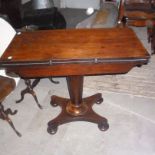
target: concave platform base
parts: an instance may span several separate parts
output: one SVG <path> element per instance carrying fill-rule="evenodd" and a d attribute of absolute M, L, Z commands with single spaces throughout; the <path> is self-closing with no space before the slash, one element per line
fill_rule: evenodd
<path fill-rule="evenodd" d="M 47 131 L 51 134 L 55 134 L 57 132 L 58 126 L 63 124 L 75 121 L 86 121 L 98 124 L 98 128 L 102 131 L 106 131 L 109 127 L 109 125 L 107 119 L 99 115 L 93 111 L 92 107 L 96 102 L 96 104 L 100 104 L 103 100 L 102 95 L 99 93 L 92 96 L 85 98 L 82 99 L 82 103 L 77 106 L 76 106 L 73 104 L 72 104 L 70 99 L 63 98 L 55 96 L 52 96 L 51 99 L 51 105 L 55 107 L 59 105 L 62 109 L 61 113 L 54 119 L 49 122 L 48 125 Z"/>

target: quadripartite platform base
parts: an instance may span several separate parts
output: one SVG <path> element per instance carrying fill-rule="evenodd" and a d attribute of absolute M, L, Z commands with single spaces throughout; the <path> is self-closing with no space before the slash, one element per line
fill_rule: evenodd
<path fill-rule="evenodd" d="M 103 99 L 101 94 L 99 93 L 92 96 L 85 98 L 83 98 L 82 103 L 77 106 L 71 103 L 70 99 L 63 98 L 55 96 L 52 96 L 51 99 L 51 105 L 55 107 L 59 105 L 62 109 L 61 113 L 54 119 L 49 122 L 48 125 L 47 131 L 51 134 L 55 134 L 57 132 L 58 126 L 63 124 L 75 121 L 86 121 L 98 124 L 98 128 L 102 131 L 106 131 L 109 127 L 109 125 L 107 119 L 99 115 L 93 111 L 92 107 L 95 103 L 98 104 L 102 103 Z"/>

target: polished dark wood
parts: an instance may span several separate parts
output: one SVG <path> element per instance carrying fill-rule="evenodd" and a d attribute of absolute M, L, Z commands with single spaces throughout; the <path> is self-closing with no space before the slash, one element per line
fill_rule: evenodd
<path fill-rule="evenodd" d="M 154 54 L 155 52 L 155 25 L 150 29 L 148 29 L 149 38 L 148 39 L 151 44 L 151 48 Z"/>
<path fill-rule="evenodd" d="M 141 26 L 151 26 L 150 24 L 154 23 L 155 19 L 155 0 L 120 0 L 120 5 L 119 16 L 119 20 L 121 22 L 123 18 L 124 19 L 123 22 L 125 25 Z"/>
<path fill-rule="evenodd" d="M 83 79 L 85 75 L 93 75 L 127 73 L 131 69 L 136 66 L 142 65 L 147 63 L 150 57 L 148 53 L 133 31 L 128 28 L 110 28 L 108 29 L 78 29 L 62 30 L 44 31 L 24 32 L 16 36 L 11 44 L 3 55 L 0 60 L 0 66 L 7 69 L 5 70 L 15 73 L 23 78 L 30 78 L 35 77 L 35 78 L 55 76 L 63 76 L 67 77 L 67 81 L 70 98 L 68 99 L 55 96 L 51 96 L 51 105 L 55 106 L 59 105 L 62 109 L 61 113 L 53 120 L 48 123 L 48 132 L 53 135 L 56 132 L 59 125 L 73 121 L 89 121 L 98 124 L 99 130 L 107 130 L 109 126 L 106 118 L 99 116 L 92 110 L 92 106 L 96 103 L 101 103 L 103 99 L 101 94 L 96 94 L 92 96 L 84 98 L 82 97 L 83 87 Z"/>
<path fill-rule="evenodd" d="M 0 65 L 10 71 L 14 71 L 18 75 L 22 77 L 28 78 L 33 77 L 45 77 L 56 76 L 83 75 L 102 74 L 121 73 L 125 73 L 129 71 L 132 67 L 137 65 L 140 63 L 142 64 L 147 61 L 149 56 L 146 50 L 138 39 L 134 32 L 130 29 L 126 28 L 114 28 L 112 29 L 95 29 L 89 30 L 85 29 L 77 30 L 61 30 L 24 32 L 19 35 L 15 37 L 12 43 L 3 55 L 1 59 Z"/>
<path fill-rule="evenodd" d="M 155 54 L 155 25 L 152 30 L 152 35 L 151 40 L 152 44 L 152 48 L 154 51 Z"/>
<path fill-rule="evenodd" d="M 150 33 L 154 30 L 152 30 L 155 25 L 155 0 L 120 0 L 119 14 L 118 21 L 119 25 L 128 26 L 145 27 L 147 27 L 148 31 L 148 42 L 149 40 L 149 43 L 152 38 L 152 33 Z M 152 54 L 154 54 L 155 49 L 153 48 L 152 50 Z M 153 46 L 151 41 L 151 47 L 153 47 Z"/>
<path fill-rule="evenodd" d="M 51 105 L 55 107 L 58 106 L 62 107 L 60 108 L 62 109 L 60 114 L 54 119 L 48 123 L 48 127 L 47 131 L 51 134 L 55 134 L 57 130 L 59 125 L 66 123 L 68 123 L 74 121 L 86 121 L 94 123 L 97 123 L 100 130 L 104 131 L 108 129 L 109 127 L 108 122 L 106 118 L 100 116 L 94 112 L 92 108 L 95 103 L 98 104 L 102 103 L 103 99 L 101 94 L 96 94 L 89 97 L 85 98 L 82 97 L 83 91 L 83 76 L 71 76 L 67 77 L 68 88 L 70 96 L 70 99 L 62 98 L 61 97 L 53 96 L 51 98 Z"/>

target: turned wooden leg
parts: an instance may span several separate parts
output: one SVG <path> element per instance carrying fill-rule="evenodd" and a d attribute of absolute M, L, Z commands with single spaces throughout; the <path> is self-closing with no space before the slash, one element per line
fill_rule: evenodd
<path fill-rule="evenodd" d="M 152 27 L 148 27 L 147 29 L 148 37 L 148 41 L 151 45 L 151 47 L 152 53 L 150 54 L 155 54 L 155 28 L 153 25 Z"/>
<path fill-rule="evenodd" d="M 14 112 L 10 109 L 9 108 L 5 110 L 4 109 L 3 105 L 0 103 L 0 118 L 7 121 L 11 127 L 20 138 L 22 136 L 16 129 L 13 123 L 9 117 L 8 115 L 11 114 L 11 115 L 15 115 L 17 112 L 17 110 L 14 111 Z"/>
<path fill-rule="evenodd" d="M 152 33 L 151 44 L 152 52 L 153 50 L 152 54 L 155 54 L 155 25 L 152 29 Z"/>
<path fill-rule="evenodd" d="M 40 79 L 38 78 L 39 79 L 35 79 L 31 85 L 31 80 L 29 79 L 24 79 L 26 87 L 25 89 L 21 91 L 21 98 L 15 102 L 17 103 L 21 103 L 19 102 L 23 101 L 25 94 L 27 94 L 28 93 L 32 95 L 37 104 L 40 109 L 42 109 L 42 106 L 40 105 L 35 92 L 33 89 L 35 88 L 33 87 L 37 87 L 35 86 L 39 83 Z"/>
<path fill-rule="evenodd" d="M 127 26 L 128 18 L 125 16 L 124 15 L 122 19 L 121 23 L 122 21 L 122 26 L 125 27 Z"/>
<path fill-rule="evenodd" d="M 55 107 L 58 106 L 60 106 L 62 110 L 60 114 L 54 119 L 49 122 L 48 125 L 47 131 L 51 134 L 55 134 L 57 131 L 59 125 L 60 125 L 74 121 L 86 121 L 98 124 L 99 129 L 103 131 L 107 130 L 109 127 L 108 123 L 106 118 L 100 116 L 93 111 L 92 107 L 95 103 L 100 104 L 103 100 L 102 95 L 100 94 L 96 94 L 92 96 L 84 98 L 82 98 L 83 88 L 83 76 L 69 76 L 71 77 L 67 77 L 67 81 L 69 93 L 70 95 L 70 99 L 63 98 L 55 96 L 52 96 L 51 99 L 51 105 Z"/>

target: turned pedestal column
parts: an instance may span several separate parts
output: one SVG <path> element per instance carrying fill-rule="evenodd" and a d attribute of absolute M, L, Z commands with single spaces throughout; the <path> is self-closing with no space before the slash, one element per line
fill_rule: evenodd
<path fill-rule="evenodd" d="M 55 107 L 59 105 L 62 109 L 61 113 L 54 119 L 49 122 L 47 131 L 51 134 L 55 134 L 57 130 L 59 125 L 66 123 L 68 123 L 74 121 L 86 121 L 98 124 L 99 129 L 103 131 L 107 130 L 109 127 L 108 123 L 106 118 L 100 116 L 93 111 L 92 107 L 94 103 L 100 104 L 103 100 L 102 95 L 99 93 L 89 97 L 84 98 L 82 97 L 83 91 L 83 76 L 69 76 L 68 78 L 67 76 L 67 81 L 70 98 L 70 99 L 63 98 L 55 96 L 52 96 L 51 99 L 51 105 Z"/>

